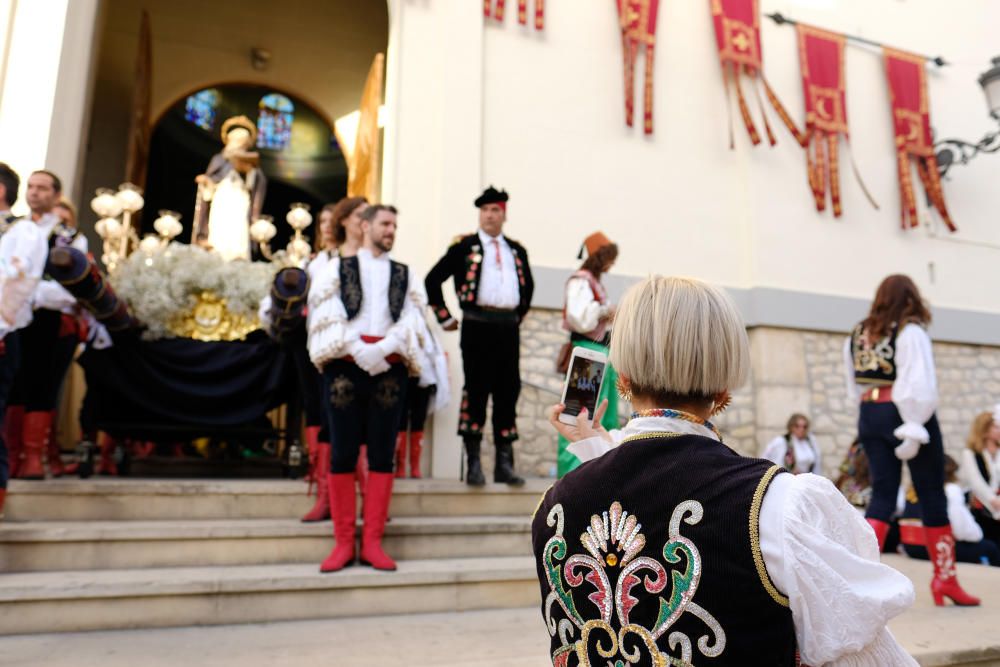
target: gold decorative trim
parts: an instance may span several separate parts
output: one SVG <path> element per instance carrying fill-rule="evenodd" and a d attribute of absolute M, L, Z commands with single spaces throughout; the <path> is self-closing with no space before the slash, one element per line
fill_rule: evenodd
<path fill-rule="evenodd" d="M 673 432 L 659 431 L 653 431 L 655 432 L 640 433 L 623 439 L 619 444 L 625 444 L 625 443 L 637 440 L 655 438 L 670 438 L 679 437 L 686 434 Z"/>
<path fill-rule="evenodd" d="M 232 341 L 243 340 L 253 331 L 259 328 L 259 321 L 255 315 L 250 317 L 233 314 L 227 307 L 226 300 L 208 289 L 198 294 L 194 306 L 189 310 L 175 314 L 167 324 L 168 330 L 176 336 L 203 341 Z"/>
<path fill-rule="evenodd" d="M 536 515 L 538 511 L 541 507 L 547 494 L 555 485 L 553 482 L 541 495 L 532 514 L 532 521 Z"/>
<path fill-rule="evenodd" d="M 775 602 L 784 607 L 789 607 L 789 599 L 779 592 L 771 580 L 766 570 L 760 546 L 759 525 L 760 512 L 764 495 L 773 477 L 784 469 L 778 466 L 773 466 L 765 474 L 760 481 L 753 495 L 749 519 L 749 527 L 752 553 L 755 566 L 763 587 Z"/>

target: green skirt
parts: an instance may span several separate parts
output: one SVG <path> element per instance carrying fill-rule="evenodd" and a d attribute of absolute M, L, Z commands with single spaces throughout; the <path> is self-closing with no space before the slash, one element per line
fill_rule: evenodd
<path fill-rule="evenodd" d="M 601 421 L 605 429 L 610 430 L 619 428 L 618 411 L 617 373 L 609 363 L 606 368 L 604 379 L 597 401 L 598 406 L 604 399 L 608 399 L 608 407 Z M 558 441 L 557 476 L 561 478 L 581 464 L 580 460 L 573 454 L 567 450 L 570 441 L 559 435 Z M 609 348 L 598 343 L 590 341 L 575 341 L 573 346 L 586 348 L 607 354 Z"/>

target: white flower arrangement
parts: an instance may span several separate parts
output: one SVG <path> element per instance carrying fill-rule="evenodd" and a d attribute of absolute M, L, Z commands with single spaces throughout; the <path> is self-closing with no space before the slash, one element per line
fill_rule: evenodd
<path fill-rule="evenodd" d="M 255 318 L 260 302 L 269 292 L 275 273 L 281 268 L 279 262 L 224 261 L 221 256 L 197 246 L 175 242 L 153 253 L 133 252 L 110 277 L 112 285 L 120 298 L 126 302 L 132 315 L 146 327 L 143 338 L 154 339 L 173 337 L 167 325 L 177 314 L 191 310 L 197 302 L 199 293 L 210 291 L 225 300 L 227 309 L 234 315 Z"/>

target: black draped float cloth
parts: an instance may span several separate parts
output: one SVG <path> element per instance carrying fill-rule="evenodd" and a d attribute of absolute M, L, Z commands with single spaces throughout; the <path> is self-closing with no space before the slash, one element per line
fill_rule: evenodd
<path fill-rule="evenodd" d="M 88 388 L 96 407 L 95 421 L 99 427 L 114 432 L 124 425 L 139 425 L 139 429 L 127 428 L 128 434 L 139 435 L 139 430 L 151 438 L 157 431 L 185 427 L 210 429 L 243 426 L 258 422 L 272 409 L 287 401 L 290 392 L 292 376 L 290 362 L 280 346 L 258 330 L 242 342 L 204 342 L 187 339 L 167 339 L 152 341 L 128 340 L 104 350 L 88 349 L 78 360 L 85 372 Z"/>

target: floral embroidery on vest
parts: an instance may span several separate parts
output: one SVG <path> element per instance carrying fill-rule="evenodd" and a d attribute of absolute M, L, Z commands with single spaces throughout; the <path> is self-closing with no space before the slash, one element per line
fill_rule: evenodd
<path fill-rule="evenodd" d="M 464 280 L 459 288 L 458 297 L 460 302 L 473 304 L 476 302 L 478 290 L 478 276 L 480 275 L 481 265 L 483 258 L 481 245 L 477 244 L 471 247 L 470 254 L 466 256 L 465 261 L 466 273 L 465 271 Z"/>
<path fill-rule="evenodd" d="M 564 535 L 565 519 L 563 505 L 556 504 L 547 515 L 547 525 L 556 530 L 543 549 L 544 568 L 550 591 L 544 603 L 545 620 L 551 637 L 558 635 L 562 645 L 551 657 L 556 667 L 568 665 L 570 657 L 575 654 L 580 665 L 592 665 L 591 656 L 597 654 L 609 664 L 692 665 L 692 639 L 680 631 L 669 632 L 666 643 L 676 655 L 664 654 L 657 642 L 684 613 L 690 613 L 702 621 L 712 633 L 712 644 L 706 635 L 697 640 L 698 650 L 708 658 L 722 655 L 726 645 L 726 634 L 714 616 L 693 601 L 702 573 L 702 557 L 694 543 L 680 534 L 681 522 L 693 525 L 701 521 L 704 511 L 699 501 L 687 500 L 676 506 L 671 516 L 668 539 L 661 550 L 665 564 L 653 558 L 638 555 L 646 545 L 641 523 L 616 501 L 608 511 L 593 515 L 580 540 L 587 553 L 569 555 Z M 666 591 L 668 596 L 659 596 L 659 613 L 652 627 L 645 627 L 630 619 L 630 611 L 639 602 L 630 592 L 641 584 L 647 593 L 656 594 Z M 586 613 L 576 606 L 571 590 L 585 585 L 593 590 L 586 598 L 597 608 Z M 567 617 L 557 621 L 553 614 L 557 605 Z"/>

